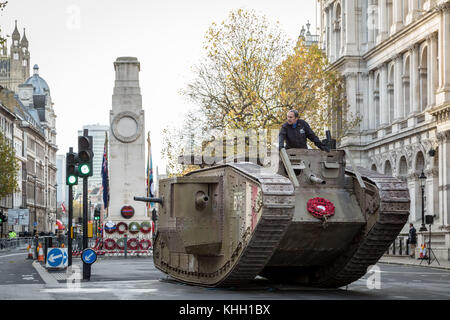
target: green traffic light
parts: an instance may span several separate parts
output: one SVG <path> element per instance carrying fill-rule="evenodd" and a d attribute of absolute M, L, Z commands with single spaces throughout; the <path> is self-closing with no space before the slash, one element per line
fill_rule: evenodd
<path fill-rule="evenodd" d="M 87 164 L 82 164 L 79 169 L 82 176 L 86 176 L 89 175 L 91 170 L 90 171 L 90 166 Z"/>
<path fill-rule="evenodd" d="M 73 175 L 69 175 L 71 176 L 68 176 L 67 180 L 69 185 L 72 185 L 77 184 L 77 177 Z"/>

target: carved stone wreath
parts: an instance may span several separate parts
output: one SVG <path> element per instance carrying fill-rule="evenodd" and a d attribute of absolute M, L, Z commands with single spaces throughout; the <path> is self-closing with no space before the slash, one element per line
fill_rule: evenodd
<path fill-rule="evenodd" d="M 112 131 L 115 137 L 120 141 L 126 143 L 130 143 L 138 139 L 141 134 L 142 128 L 142 124 L 138 115 L 130 111 L 125 111 L 116 115 L 112 121 L 111 125 Z M 126 125 L 126 122 L 133 124 L 134 120 L 135 129 L 131 128 L 131 133 L 121 131 L 122 126 Z"/>

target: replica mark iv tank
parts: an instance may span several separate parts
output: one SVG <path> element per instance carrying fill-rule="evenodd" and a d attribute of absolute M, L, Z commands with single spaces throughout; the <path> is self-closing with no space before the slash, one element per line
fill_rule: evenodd
<path fill-rule="evenodd" d="M 280 165 L 277 173 L 272 173 L 258 165 L 248 162 L 224 164 L 198 170 L 181 177 L 161 180 L 159 184 L 160 199 L 140 198 L 141 201 L 160 202 L 158 228 L 153 249 L 154 264 L 157 268 L 179 281 L 191 284 L 212 287 L 238 286 L 252 280 L 259 275 L 274 281 L 321 287 L 340 287 L 356 281 L 366 273 L 368 267 L 376 263 L 399 233 L 408 219 L 410 202 L 407 184 L 397 179 L 358 167 L 346 168 L 344 150 L 334 150 L 328 153 L 318 150 L 294 149 L 280 151 Z"/>

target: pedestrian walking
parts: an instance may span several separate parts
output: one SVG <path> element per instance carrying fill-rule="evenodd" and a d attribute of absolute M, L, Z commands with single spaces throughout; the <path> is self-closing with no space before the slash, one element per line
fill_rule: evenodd
<path fill-rule="evenodd" d="M 408 244 L 410 245 L 410 249 L 411 251 L 410 256 L 411 258 L 415 258 L 415 251 L 417 243 L 417 239 L 416 230 L 413 225 L 414 224 L 410 223 L 410 228 L 408 238 Z"/>

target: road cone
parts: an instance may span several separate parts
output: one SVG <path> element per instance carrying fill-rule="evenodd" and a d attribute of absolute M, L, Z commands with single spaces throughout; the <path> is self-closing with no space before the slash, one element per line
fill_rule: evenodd
<path fill-rule="evenodd" d="M 33 261 L 33 255 L 31 247 L 31 245 L 28 245 L 27 248 L 28 254 L 28 258 L 26 259 L 32 259 Z"/>
<path fill-rule="evenodd" d="M 43 262 L 44 262 L 44 256 L 43 251 L 42 244 L 39 244 L 38 253 L 38 261 Z"/>

